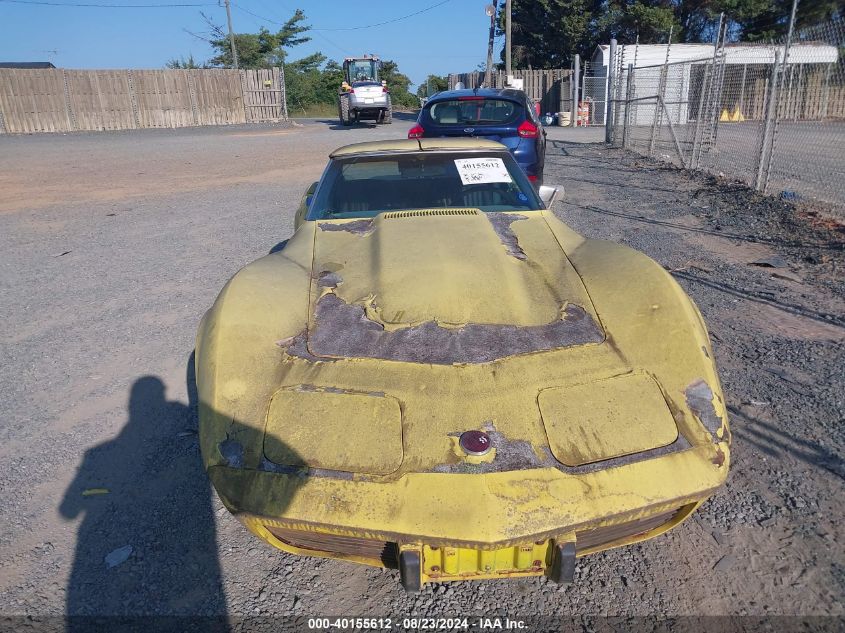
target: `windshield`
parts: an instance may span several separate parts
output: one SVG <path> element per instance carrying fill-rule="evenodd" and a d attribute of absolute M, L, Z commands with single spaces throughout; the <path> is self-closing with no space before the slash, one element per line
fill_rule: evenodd
<path fill-rule="evenodd" d="M 359 60 L 349 62 L 349 76 L 351 81 L 378 81 L 377 68 L 377 62 L 373 60 Z"/>
<path fill-rule="evenodd" d="M 518 103 L 505 99 L 467 97 L 451 100 L 437 101 L 426 108 L 426 113 L 436 125 L 507 125 L 517 120 L 521 113 L 522 109 Z"/>
<path fill-rule="evenodd" d="M 460 152 L 416 153 L 333 159 L 330 163 L 308 211 L 308 220 L 371 217 L 385 211 L 439 208 L 476 208 L 486 212 L 539 210 L 544 208 L 534 189 L 523 172 L 507 152 Z"/>

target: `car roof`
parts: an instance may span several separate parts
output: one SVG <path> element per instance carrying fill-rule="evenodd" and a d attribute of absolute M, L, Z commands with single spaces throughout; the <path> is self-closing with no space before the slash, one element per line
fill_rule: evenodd
<path fill-rule="evenodd" d="M 480 88 L 476 90 L 468 89 L 442 91 L 432 96 L 429 102 L 444 100 L 456 99 L 462 97 L 473 97 L 471 96 L 490 98 L 506 98 L 519 101 L 524 100 L 526 96 L 524 91 L 511 88 L 496 89 L 488 88 Z"/>
<path fill-rule="evenodd" d="M 506 147 L 498 142 L 469 137 L 459 137 L 453 138 L 446 137 L 440 138 L 404 139 L 363 142 L 340 147 L 330 154 L 330 158 L 345 157 L 364 154 L 383 153 L 403 153 L 423 151 L 471 151 L 475 150 L 488 151 L 507 151 Z"/>

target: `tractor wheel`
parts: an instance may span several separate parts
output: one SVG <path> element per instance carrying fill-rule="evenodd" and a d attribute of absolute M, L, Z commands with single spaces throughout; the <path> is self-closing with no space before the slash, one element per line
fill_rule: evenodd
<path fill-rule="evenodd" d="M 345 126 L 351 125 L 352 121 L 351 120 L 349 109 L 349 99 L 348 95 L 342 94 L 339 97 L 339 113 L 340 123 Z"/>

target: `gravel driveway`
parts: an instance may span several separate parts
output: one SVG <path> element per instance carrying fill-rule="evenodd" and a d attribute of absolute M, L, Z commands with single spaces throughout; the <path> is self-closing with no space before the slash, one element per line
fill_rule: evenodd
<path fill-rule="evenodd" d="M 319 178 L 329 151 L 345 143 L 402 136 L 411 124 L 407 116 L 390 126 L 343 128 L 315 119 L 296 127 L 239 127 L 0 138 L 0 284 L 2 421 L 0 435 L 0 614 L 44 617 L 61 615 L 388 616 L 398 623 L 407 615 L 571 616 L 580 631 L 584 616 L 821 616 L 802 620 L 822 630 L 842 625 L 845 570 L 843 493 L 845 432 L 845 261 L 842 226 L 778 201 L 762 199 L 733 184 L 694 176 L 596 144 L 598 131 L 550 129 L 545 181 L 564 183 L 567 193 L 554 212 L 587 237 L 615 240 L 642 250 L 669 269 L 699 304 L 711 333 L 734 429 L 734 460 L 727 487 L 680 528 L 646 543 L 581 559 L 574 585 L 561 587 L 539 579 L 432 585 L 413 597 L 401 592 L 397 572 L 285 555 L 252 538 L 211 493 L 199 461 L 189 362 L 197 323 L 229 276 L 291 234 L 294 211 L 307 184 Z M 281 630 L 291 619 L 258 620 Z M 775 268 L 748 264 L 774 256 Z"/>

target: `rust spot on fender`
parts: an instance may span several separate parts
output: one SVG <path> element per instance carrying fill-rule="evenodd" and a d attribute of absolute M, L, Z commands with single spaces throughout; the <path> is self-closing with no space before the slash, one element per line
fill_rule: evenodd
<path fill-rule="evenodd" d="M 304 467 L 300 466 L 289 466 L 275 463 L 263 455 L 258 470 L 268 472 L 279 474 L 293 475 L 300 478 L 318 477 L 345 480 L 350 481 L 354 479 L 353 473 L 342 471 L 328 469 Z"/>
<path fill-rule="evenodd" d="M 225 461 L 227 466 L 233 468 L 243 468 L 244 448 L 240 442 L 232 439 L 227 433 L 227 438 L 218 444 L 218 450 L 221 456 Z"/>
<path fill-rule="evenodd" d="M 723 422 L 722 417 L 718 416 L 712 402 L 714 395 L 712 390 L 704 380 L 697 380 L 688 387 L 685 391 L 685 397 L 687 404 L 696 416 L 711 434 L 714 442 L 718 442 L 717 431 L 723 427 Z"/>
<path fill-rule="evenodd" d="M 312 357 L 375 358 L 379 359 L 434 364 L 483 363 L 514 355 L 593 343 L 601 343 L 604 339 L 602 331 L 594 320 L 581 306 L 570 304 L 563 310 L 562 318 L 548 324 L 536 326 L 495 325 L 470 323 L 458 328 L 445 328 L 432 321 L 393 331 L 386 331 L 382 325 L 367 318 L 364 306 L 347 304 L 332 292 L 320 298 L 316 305 L 314 326 L 308 334 L 307 347 Z M 294 355 L 303 356 L 296 338 L 288 349 Z"/>
<path fill-rule="evenodd" d="M 725 454 L 722 450 L 720 446 L 716 445 L 716 453 L 712 459 L 711 458 L 712 463 L 719 467 L 723 466 L 726 458 Z"/>

